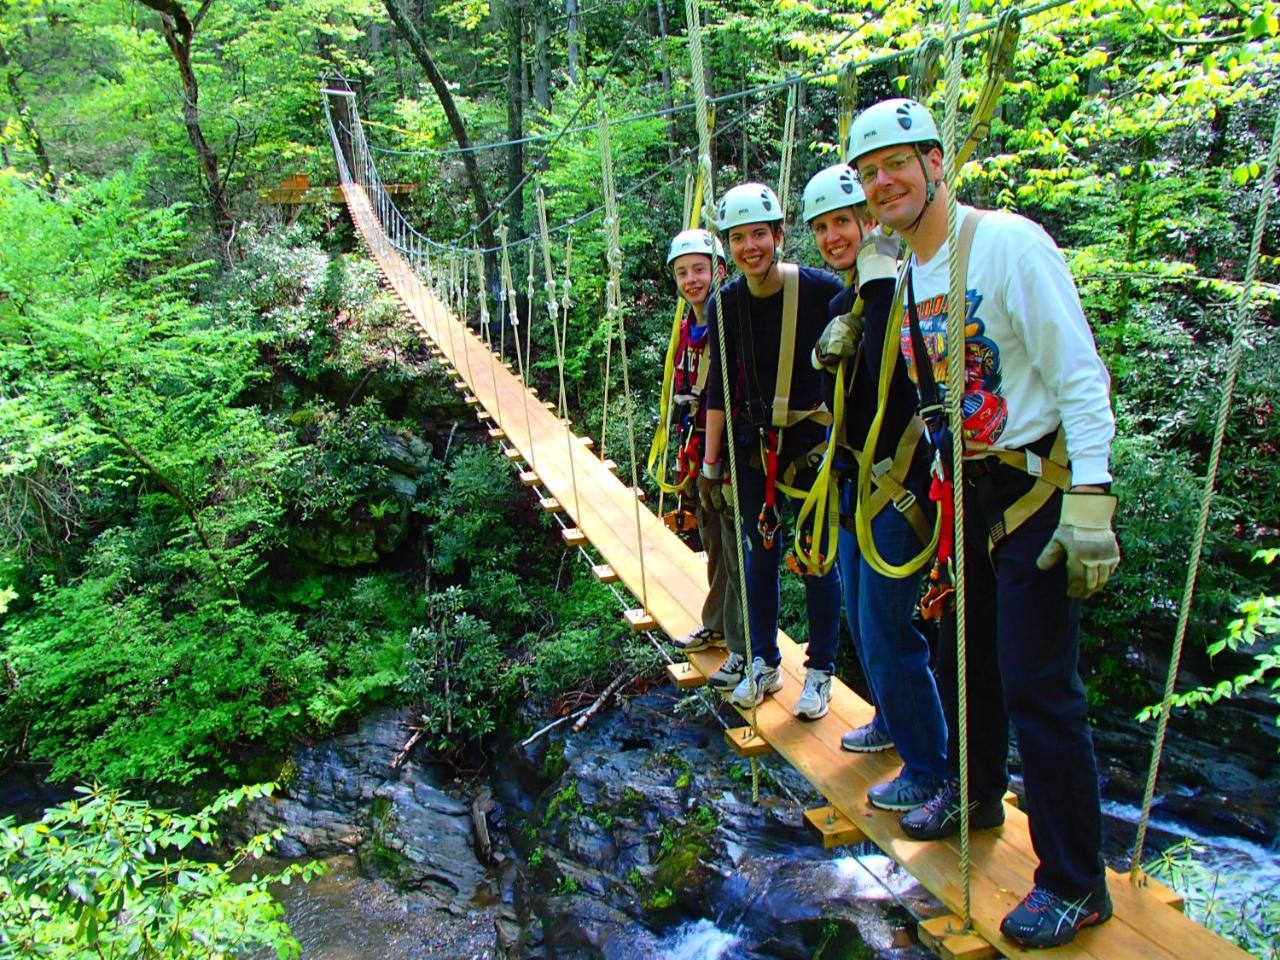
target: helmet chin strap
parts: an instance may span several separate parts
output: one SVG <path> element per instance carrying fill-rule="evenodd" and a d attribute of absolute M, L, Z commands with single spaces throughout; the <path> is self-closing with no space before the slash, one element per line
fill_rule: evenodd
<path fill-rule="evenodd" d="M 916 231 L 937 194 L 937 181 L 930 179 L 923 152 L 917 143 L 914 147 L 916 154 L 926 186 L 926 199 L 919 214 L 907 228 L 901 232 L 912 236 Z"/>

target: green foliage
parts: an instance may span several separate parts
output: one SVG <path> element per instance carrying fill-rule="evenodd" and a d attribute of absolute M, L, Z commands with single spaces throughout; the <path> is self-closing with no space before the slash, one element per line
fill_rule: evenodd
<path fill-rule="evenodd" d="M 218 840 L 216 818 L 244 802 L 270 795 L 270 786 L 249 786 L 223 794 L 198 813 L 187 815 L 150 808 L 146 803 L 94 787 L 77 787 L 82 797 L 47 810 L 39 822 L 18 825 L 10 818 L 0 819 L 0 946 L 19 955 L 59 958 L 217 958 L 269 947 L 281 958 L 300 957 L 300 948 L 282 918 L 283 910 L 268 891 L 269 884 L 308 880 L 323 870 L 323 864 L 293 865 L 278 874 L 235 880 L 232 873 L 269 851 L 277 835 L 256 836 L 224 862 L 192 858 L 186 851 L 195 843 L 206 848 Z"/>
<path fill-rule="evenodd" d="M 1273 700 L 1280 704 L 1280 596 L 1269 593 L 1240 603 L 1239 611 L 1243 616 L 1230 622 L 1225 635 L 1209 645 L 1207 652 L 1212 659 L 1226 651 L 1252 653 L 1255 666 L 1252 670 L 1221 681 L 1211 687 L 1201 687 L 1173 696 L 1173 706 L 1197 709 L 1239 694 L 1256 685 L 1265 684 Z M 1150 705 L 1139 712 L 1139 720 L 1150 720 L 1160 713 L 1161 705 Z M 1280 555 L 1280 550 L 1259 551 L 1258 557 L 1269 565 Z"/>
<path fill-rule="evenodd" d="M 1252 877 L 1230 875 L 1207 867 L 1201 860 L 1202 848 L 1189 838 L 1166 849 L 1144 867 L 1146 872 L 1170 886 L 1184 898 L 1187 916 L 1239 945 L 1256 957 L 1268 960 L 1280 959 L 1280 899 L 1274 885 L 1269 889 L 1258 889 L 1240 902 L 1231 902 L 1220 892 L 1249 887 Z"/>

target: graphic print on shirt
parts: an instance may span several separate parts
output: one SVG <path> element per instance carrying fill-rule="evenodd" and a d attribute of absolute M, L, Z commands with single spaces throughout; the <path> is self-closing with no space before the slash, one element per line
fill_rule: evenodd
<path fill-rule="evenodd" d="M 976 315 L 983 298 L 974 288 L 966 291 L 966 315 L 965 320 L 966 362 L 963 407 L 965 436 L 969 441 L 994 446 L 1008 420 L 1007 401 L 1001 392 L 1002 378 L 998 345 L 985 335 L 986 323 Z M 940 294 L 917 304 L 921 334 L 930 358 L 933 374 L 941 397 L 945 398 L 947 377 L 946 329 L 947 323 L 947 294 Z M 908 317 L 904 311 L 900 337 L 901 350 L 911 380 L 918 384 Z"/>

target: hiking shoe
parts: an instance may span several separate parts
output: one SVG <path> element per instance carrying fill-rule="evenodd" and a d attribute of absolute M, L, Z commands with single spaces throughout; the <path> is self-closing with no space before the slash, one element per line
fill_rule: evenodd
<path fill-rule="evenodd" d="M 708 684 L 716 689 L 726 693 L 732 691 L 743 679 L 746 663 L 744 656 L 738 653 L 730 652 L 719 668 L 708 678 Z"/>
<path fill-rule="evenodd" d="M 792 711 L 795 716 L 812 720 L 819 719 L 828 712 L 831 693 L 832 675 L 829 671 L 811 668 L 807 671 L 803 690 Z"/>
<path fill-rule="evenodd" d="M 781 690 L 783 685 L 780 674 L 780 666 L 767 666 L 761 657 L 755 657 L 750 669 L 733 690 L 731 700 L 735 705 L 745 708 L 757 705 L 763 700 L 764 696 Z"/>
<path fill-rule="evenodd" d="M 889 734 L 879 729 L 872 722 L 843 734 L 841 741 L 841 748 L 847 751 L 862 753 L 873 753 L 885 751 L 894 748 L 894 743 Z"/>
<path fill-rule="evenodd" d="M 869 789 L 867 796 L 869 803 L 876 808 L 892 811 L 909 811 L 921 807 L 937 792 L 936 787 L 927 787 L 908 778 L 905 773 L 901 773 L 892 780 L 874 786 Z"/>
<path fill-rule="evenodd" d="M 726 648 L 726 640 L 722 633 L 703 626 L 700 627 L 683 636 L 672 641 L 677 650 L 686 653 L 696 652 L 714 647 Z"/>
<path fill-rule="evenodd" d="M 1104 883 L 1094 891 L 1076 900 L 1067 900 L 1038 885 L 1002 920 L 1000 928 L 1003 935 L 1023 947 L 1036 948 L 1056 947 L 1071 941 L 1080 929 L 1103 923 L 1112 916 L 1112 903 Z"/>
<path fill-rule="evenodd" d="M 931 840 L 942 839 L 958 832 L 960 824 L 960 796 L 958 780 L 948 779 L 924 805 L 913 810 L 900 819 L 900 824 L 906 836 L 918 840 Z M 1003 797 L 984 800 L 969 800 L 970 826 L 979 829 L 996 827 L 1004 822 Z"/>

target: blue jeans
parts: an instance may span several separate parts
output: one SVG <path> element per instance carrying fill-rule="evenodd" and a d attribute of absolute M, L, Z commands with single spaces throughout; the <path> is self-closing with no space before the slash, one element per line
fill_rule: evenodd
<path fill-rule="evenodd" d="M 988 554 L 986 535 L 993 517 L 984 516 L 984 503 L 972 482 L 965 483 L 966 539 L 968 756 L 972 797 L 979 800 L 1000 797 L 1007 787 L 1008 730 L 1012 722 L 1022 763 L 1031 842 L 1039 860 L 1034 881 L 1069 900 L 1094 890 L 1103 878 L 1099 784 L 1084 687 L 1078 672 L 1080 602 L 1067 597 L 1064 564 L 1042 572 L 1035 562 L 1057 525 L 1061 507 L 1060 493 Z M 958 717 L 953 616 L 945 619 L 940 651 L 940 674 L 949 718 Z M 990 501 L 1004 508 L 1030 485 L 1025 476 L 1001 467 L 995 473 Z M 957 726 L 952 718 L 951 769 L 958 770 Z"/>
<path fill-rule="evenodd" d="M 746 604 L 751 654 L 773 667 L 781 663 L 781 655 L 777 640 L 780 596 L 780 566 L 785 549 L 792 541 L 784 526 L 778 532 L 771 549 L 765 549 L 756 521 L 764 502 L 765 478 L 761 470 L 746 466 L 738 471 L 738 486 L 745 542 L 744 567 L 747 590 Z M 802 576 L 805 588 L 809 636 L 806 667 L 833 672 L 839 636 L 840 582 L 838 567 L 834 566 L 825 576 Z M 799 504 L 779 492 L 777 505 L 794 520 Z M 752 452 L 739 450 L 739 460 L 743 463 Z"/>
<path fill-rule="evenodd" d="M 904 775 L 913 782 L 928 788 L 936 785 L 947 775 L 947 730 L 937 686 L 929 667 L 930 653 L 928 641 L 912 622 L 923 573 L 900 579 L 887 578 L 874 570 L 862 555 L 856 535 L 842 524 L 839 541 L 839 570 L 844 589 L 846 618 L 876 709 L 873 725 L 891 736 L 904 764 Z M 872 532 L 878 551 L 889 563 L 902 563 L 922 550 L 922 544 L 902 514 L 889 504 L 872 520 Z M 842 480 L 841 511 L 843 519 L 853 517 L 854 478 Z M 927 482 L 911 482 L 907 484 L 922 505 L 927 505 Z"/>

